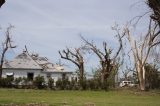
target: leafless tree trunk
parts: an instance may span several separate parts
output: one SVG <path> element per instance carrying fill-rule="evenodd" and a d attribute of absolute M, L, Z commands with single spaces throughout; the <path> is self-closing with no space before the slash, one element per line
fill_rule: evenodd
<path fill-rule="evenodd" d="M 81 49 L 79 48 L 77 49 L 76 47 L 75 51 L 71 51 L 71 50 L 67 48 L 67 49 L 62 51 L 61 53 L 59 50 L 59 53 L 61 57 L 62 58 L 72 62 L 73 63 L 78 67 L 80 74 L 80 80 L 83 81 L 84 73 L 84 62 L 83 57 L 81 51 Z"/>
<path fill-rule="evenodd" d="M 125 35 L 121 36 L 120 37 L 121 33 L 120 35 L 119 31 L 117 27 L 118 27 L 118 26 L 113 29 L 117 31 L 117 35 L 119 43 L 119 47 L 115 55 L 114 56 L 110 55 L 112 54 L 112 52 L 111 48 L 107 47 L 107 43 L 105 42 L 103 42 L 103 49 L 102 51 L 98 48 L 92 43 L 88 41 L 84 38 L 81 35 L 81 39 L 85 42 L 85 47 L 83 48 L 88 48 L 86 49 L 90 50 L 96 54 L 100 61 L 101 71 L 101 83 L 104 84 L 104 81 L 107 81 L 107 79 L 115 67 L 117 67 L 117 65 L 116 61 L 119 54 L 122 48 L 122 37 Z M 104 49 L 104 53 L 103 51 Z"/>
<path fill-rule="evenodd" d="M 0 0 L 0 9 L 1 7 L 5 2 L 5 0 Z"/>
<path fill-rule="evenodd" d="M 160 46 L 156 47 L 154 50 L 153 48 L 150 56 L 149 59 L 152 59 L 154 63 L 158 65 L 159 64 L 160 66 Z"/>
<path fill-rule="evenodd" d="M 10 25 L 7 29 L 5 37 L 5 41 L 2 43 L 2 49 L 0 61 L 0 79 L 2 77 L 2 73 L 4 60 L 5 55 L 8 50 L 12 48 L 16 48 L 17 47 L 12 45 L 12 41 L 10 35 L 10 30 L 14 27 Z"/>
<path fill-rule="evenodd" d="M 127 38 L 131 47 L 131 48 L 133 55 L 134 59 L 134 63 L 136 70 L 138 74 L 139 83 L 140 87 L 141 90 L 145 90 L 145 75 L 146 71 L 144 67 L 146 63 L 148 57 L 151 49 L 152 48 L 159 44 L 160 44 L 160 40 L 159 42 L 158 37 L 160 36 L 160 32 L 158 24 L 154 24 L 156 23 L 152 21 L 152 20 L 151 18 L 149 25 L 147 34 L 145 35 L 143 40 L 140 42 L 139 42 L 133 38 L 133 34 L 132 36 L 130 30 L 127 26 L 125 29 L 125 33 L 126 31 Z"/>
<path fill-rule="evenodd" d="M 123 73 L 123 75 L 126 81 L 127 80 L 128 80 L 129 73 L 134 70 L 130 69 L 132 68 L 128 68 L 128 66 L 126 66 L 126 70 L 121 72 Z"/>
<path fill-rule="evenodd" d="M 158 23 L 160 27 L 160 0 L 147 0 L 148 7 L 149 6 L 152 10 L 153 12 L 151 16 L 150 15 L 151 19 L 152 19 Z"/>

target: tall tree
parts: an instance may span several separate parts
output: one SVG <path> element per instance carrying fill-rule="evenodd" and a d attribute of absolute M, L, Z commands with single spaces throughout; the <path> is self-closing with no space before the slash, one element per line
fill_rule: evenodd
<path fill-rule="evenodd" d="M 0 9 L 1 7 L 5 2 L 5 0 L 0 0 Z"/>
<path fill-rule="evenodd" d="M 83 81 L 84 75 L 84 63 L 83 56 L 81 50 L 81 48 L 75 48 L 74 51 L 71 51 L 68 47 L 67 49 L 62 51 L 61 53 L 59 50 L 59 53 L 61 57 L 62 58 L 67 60 L 75 64 L 78 68 L 78 70 L 80 74 L 80 80 Z"/>
<path fill-rule="evenodd" d="M 160 44 L 159 35 L 160 37 L 160 30 L 157 22 L 156 24 L 151 18 L 149 24 L 149 25 L 147 33 L 143 36 L 144 38 L 139 41 L 136 39 L 138 38 L 134 39 L 134 35 L 131 34 L 131 30 L 128 26 L 125 28 L 126 36 L 129 42 L 131 49 L 134 59 L 134 63 L 138 76 L 139 83 L 140 87 L 141 90 L 145 90 L 145 75 L 146 71 L 144 67 L 146 63 L 151 50 L 151 49 Z"/>
<path fill-rule="evenodd" d="M 154 63 L 158 65 L 160 65 L 160 46 L 158 47 L 156 47 L 156 48 L 152 50 L 152 55 L 150 55 L 150 58 L 154 59 Z"/>
<path fill-rule="evenodd" d="M 153 12 L 150 17 L 152 18 L 150 19 L 152 19 L 158 23 L 160 27 L 160 0 L 147 0 L 148 7 L 149 6 L 152 10 Z"/>
<path fill-rule="evenodd" d="M 9 49 L 15 48 L 17 47 L 12 45 L 12 41 L 10 35 L 10 30 L 14 27 L 10 25 L 7 29 L 6 33 L 5 34 L 5 40 L 6 41 L 2 42 L 2 46 L 1 51 L 2 49 L 0 59 L 0 79 L 2 77 L 2 73 L 4 61 L 5 55 Z"/>
<path fill-rule="evenodd" d="M 127 66 L 126 65 L 126 70 L 122 71 L 123 76 L 125 80 L 129 80 L 129 73 L 134 70 L 132 70 L 132 69 Z"/>
<path fill-rule="evenodd" d="M 107 43 L 105 42 L 103 42 L 103 50 L 100 50 L 94 43 L 90 42 L 83 37 L 81 35 L 81 39 L 85 42 L 85 49 L 86 47 L 89 51 L 90 50 L 96 54 L 99 59 L 100 63 L 100 71 L 102 87 L 104 84 L 106 80 L 107 82 L 107 77 L 108 79 L 110 75 L 114 69 L 115 68 L 117 68 L 117 58 L 119 54 L 122 49 L 122 38 L 124 35 L 124 33 L 122 37 L 118 28 L 118 26 L 115 26 L 113 29 L 117 31 L 117 36 L 119 43 L 119 47 L 115 53 L 116 54 L 111 54 L 113 53 L 111 48 L 107 46 Z"/>

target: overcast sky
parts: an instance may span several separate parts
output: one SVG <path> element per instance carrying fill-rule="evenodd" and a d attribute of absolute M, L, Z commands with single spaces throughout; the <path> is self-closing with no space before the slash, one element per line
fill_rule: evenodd
<path fill-rule="evenodd" d="M 143 0 L 7 0 L 0 10 L 0 19 L 1 33 L 5 31 L 6 27 L 10 24 L 14 25 L 16 27 L 12 31 L 12 37 L 14 42 L 18 47 L 9 53 L 16 55 L 15 54 L 21 53 L 25 45 L 27 45 L 29 52 L 33 53 L 39 53 L 40 55 L 48 57 L 52 61 L 57 63 L 60 57 L 57 50 L 61 50 L 67 47 L 72 47 L 72 48 L 80 46 L 82 42 L 79 37 L 79 34 L 83 35 L 86 39 L 93 40 L 98 45 L 103 41 L 107 41 L 110 45 L 114 46 L 115 42 L 115 33 L 111 30 L 111 26 L 113 26 L 115 22 L 121 25 L 123 25 L 134 17 L 141 14 L 145 13 L 147 11 Z M 1 40 L 3 36 L 2 33 L 0 36 Z"/>

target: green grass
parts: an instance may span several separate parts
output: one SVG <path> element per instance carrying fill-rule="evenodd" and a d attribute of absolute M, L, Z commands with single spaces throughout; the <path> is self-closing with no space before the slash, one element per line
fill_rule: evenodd
<path fill-rule="evenodd" d="M 107 91 L 109 92 L 101 91 L 60 91 L 40 90 L 34 90 L 16 89 L 0 89 L 0 105 L 7 104 L 12 104 L 10 103 L 17 104 L 22 104 L 35 103 L 48 104 L 51 106 L 64 106 L 61 104 L 66 103 L 71 106 L 84 106 L 85 103 L 93 103 L 97 106 L 160 106 L 160 92 L 153 93 L 149 92 L 142 92 L 124 91 Z"/>

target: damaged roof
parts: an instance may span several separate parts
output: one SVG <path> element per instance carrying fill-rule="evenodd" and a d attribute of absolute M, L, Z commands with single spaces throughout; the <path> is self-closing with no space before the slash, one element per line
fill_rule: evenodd
<path fill-rule="evenodd" d="M 12 61 L 6 62 L 4 63 L 3 68 L 8 68 L 23 69 L 42 69 L 42 68 L 37 62 L 32 59 L 30 55 L 26 52 L 24 52 L 15 57 Z"/>
<path fill-rule="evenodd" d="M 3 68 L 12 69 L 26 69 L 39 70 L 43 70 L 45 72 L 70 72 L 63 69 L 65 68 L 61 65 L 54 64 L 49 62 L 47 58 L 45 57 L 41 57 L 37 54 L 35 54 L 29 55 L 29 53 L 25 51 L 22 51 L 24 52 L 20 54 L 15 57 L 12 61 L 8 61 L 4 63 Z"/>

